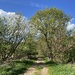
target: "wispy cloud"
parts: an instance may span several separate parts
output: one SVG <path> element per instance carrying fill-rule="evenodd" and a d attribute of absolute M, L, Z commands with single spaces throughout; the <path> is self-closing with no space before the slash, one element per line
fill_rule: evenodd
<path fill-rule="evenodd" d="M 39 8 L 43 8 L 48 7 L 46 5 L 35 2 L 30 2 L 26 4 L 23 4 L 19 2 L 16 2 L 12 1 L 14 2 L 4 0 L 0 0 L 0 2 L 7 3 L 9 4 L 22 6 L 27 7 L 34 7 Z"/>
<path fill-rule="evenodd" d="M 31 6 L 39 8 L 44 8 L 48 6 L 45 5 L 36 3 L 32 2 L 31 1 Z"/>

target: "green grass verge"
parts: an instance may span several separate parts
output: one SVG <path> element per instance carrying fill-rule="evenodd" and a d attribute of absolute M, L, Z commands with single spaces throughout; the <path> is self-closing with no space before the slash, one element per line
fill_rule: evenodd
<path fill-rule="evenodd" d="M 75 64 L 58 64 L 51 62 L 49 63 L 47 63 L 49 70 L 49 75 L 75 75 Z"/>
<path fill-rule="evenodd" d="M 1 67 L 0 68 L 0 75 L 19 75 L 25 72 L 27 69 L 28 68 L 33 64 L 33 61 L 14 61 L 8 64 L 8 65 Z"/>

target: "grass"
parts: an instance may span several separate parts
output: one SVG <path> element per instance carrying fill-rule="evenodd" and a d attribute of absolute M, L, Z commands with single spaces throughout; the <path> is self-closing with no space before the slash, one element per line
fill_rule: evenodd
<path fill-rule="evenodd" d="M 36 70 L 36 72 L 32 75 L 40 75 L 40 70 Z"/>
<path fill-rule="evenodd" d="M 37 66 L 36 69 L 38 70 L 40 70 L 44 67 L 40 66 Z"/>
<path fill-rule="evenodd" d="M 57 64 L 53 62 L 47 62 L 47 63 L 49 70 L 49 75 L 75 75 L 75 64 Z"/>
<path fill-rule="evenodd" d="M 33 63 L 32 61 L 14 61 L 5 66 L 1 67 L 0 68 L 0 75 L 19 75 L 24 73 Z"/>

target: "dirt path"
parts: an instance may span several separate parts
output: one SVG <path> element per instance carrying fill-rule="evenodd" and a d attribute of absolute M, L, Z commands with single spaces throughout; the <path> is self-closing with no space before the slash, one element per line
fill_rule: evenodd
<path fill-rule="evenodd" d="M 44 61 L 38 60 L 36 61 L 35 61 L 34 65 L 31 66 L 26 73 L 23 74 L 25 75 L 48 75 L 48 68 L 46 66 Z"/>
<path fill-rule="evenodd" d="M 41 70 L 41 75 L 48 75 L 48 69 L 49 68 L 45 67 Z"/>
<path fill-rule="evenodd" d="M 31 67 L 31 69 L 30 67 L 26 73 L 23 74 L 26 75 L 33 75 L 36 71 L 37 70 L 33 67 Z"/>

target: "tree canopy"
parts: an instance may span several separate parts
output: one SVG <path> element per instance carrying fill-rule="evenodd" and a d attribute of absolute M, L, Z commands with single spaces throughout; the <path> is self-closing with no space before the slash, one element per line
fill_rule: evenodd
<path fill-rule="evenodd" d="M 23 16 L 20 14 L 16 14 L 18 13 L 11 15 L 13 16 L 0 16 L 0 60 L 7 60 L 7 58 L 13 57 L 14 59 L 14 57 L 18 58 L 26 56 L 28 56 L 28 58 L 31 58 L 33 54 L 35 58 L 38 53 L 38 56 L 43 55 L 41 56 L 47 57 L 51 60 L 54 61 L 64 63 L 71 61 L 74 62 L 75 60 L 75 41 L 74 43 L 75 39 L 75 29 L 69 30 L 68 31 L 67 27 L 71 19 L 71 17 L 63 12 L 63 11 L 56 8 L 46 8 L 46 9 L 38 11 L 34 16 L 32 16 L 30 20 L 28 20 Z"/>
<path fill-rule="evenodd" d="M 71 19 L 70 16 L 69 16 L 62 11 L 63 10 L 59 10 L 55 8 L 48 9 L 47 7 L 47 9 L 39 11 L 31 18 L 31 23 L 35 26 L 38 31 L 40 31 L 40 36 L 43 36 L 41 37 L 45 39 L 42 41 L 45 41 L 48 48 L 46 51 L 48 51 L 49 59 L 50 57 L 52 61 L 53 59 L 57 60 L 57 58 L 61 60 L 62 61 L 64 61 L 64 58 L 67 58 L 64 56 L 66 51 L 69 50 L 70 50 L 71 47 L 74 46 L 73 38 L 72 40 L 70 40 L 71 36 L 68 36 L 67 33 L 67 27 L 68 23 Z"/>

